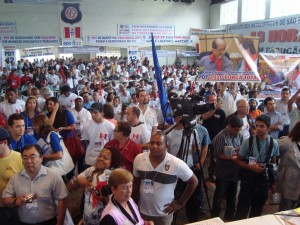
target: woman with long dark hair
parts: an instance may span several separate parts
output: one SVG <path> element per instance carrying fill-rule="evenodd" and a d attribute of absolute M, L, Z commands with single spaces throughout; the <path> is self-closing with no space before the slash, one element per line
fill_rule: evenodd
<path fill-rule="evenodd" d="M 300 193 L 300 131 L 299 133 L 300 127 L 300 122 L 298 122 L 291 131 L 287 137 L 284 137 L 278 140 L 279 147 L 280 153 L 280 162 L 278 170 L 278 174 L 277 187 L 280 194 L 281 192 L 281 199 L 279 207 L 280 211 L 288 210 L 299 207 Z"/>

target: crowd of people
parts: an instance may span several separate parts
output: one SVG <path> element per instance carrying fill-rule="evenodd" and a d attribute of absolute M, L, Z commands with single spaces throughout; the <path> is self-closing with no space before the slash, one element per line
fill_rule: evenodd
<path fill-rule="evenodd" d="M 101 57 L 91 60 L 60 59 L 30 63 L 23 59 L 16 64 L 8 62 L 0 71 L 3 100 L 0 104 L 0 192 L 2 196 L 0 203 L 0 220 L 7 224 L 63 224 L 66 212 L 66 199 L 68 193 L 80 188 L 84 189 L 82 216 L 81 224 L 147 224 L 168 225 L 172 223 L 174 213 L 184 206 L 188 222 L 197 222 L 206 212 L 203 170 L 207 155 L 208 180 L 216 184 L 211 213 L 213 217 L 220 216 L 222 200 L 226 199 L 225 220 L 230 221 L 261 215 L 270 190 L 281 193 L 280 211 L 299 206 L 300 188 L 300 136 L 298 131 L 300 124 L 300 88 L 292 96 L 289 88 L 282 88 L 280 100 L 269 96 L 261 102 L 257 99 L 260 84 L 244 83 L 220 83 L 201 82 L 197 77 L 201 65 L 210 70 L 228 71 L 232 65 L 230 60 L 224 56 L 225 42 L 219 38 L 213 44 L 211 53 L 191 65 L 182 65 L 179 58 L 174 64 L 161 67 L 165 95 L 189 101 L 188 96 L 201 96 L 204 103 L 214 104 L 213 108 L 194 118 L 184 114 L 173 113 L 174 128 L 163 120 L 165 116 L 159 102 L 160 97 L 155 72 L 148 58 L 127 64 L 127 58 Z M 279 166 L 277 180 L 269 179 Z M 241 189 L 236 200 L 239 181 Z M 187 135 L 189 140 L 182 147 Z M 193 134 L 185 135 L 192 130 Z"/>

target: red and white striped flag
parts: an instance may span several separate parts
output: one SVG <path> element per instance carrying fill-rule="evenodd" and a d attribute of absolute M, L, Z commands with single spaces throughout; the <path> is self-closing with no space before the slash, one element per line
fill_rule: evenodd
<path fill-rule="evenodd" d="M 80 38 L 80 27 L 64 27 L 64 30 L 65 38 Z"/>

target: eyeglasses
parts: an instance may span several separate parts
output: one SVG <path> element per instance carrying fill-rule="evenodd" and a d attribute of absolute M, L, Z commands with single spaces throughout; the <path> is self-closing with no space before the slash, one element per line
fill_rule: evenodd
<path fill-rule="evenodd" d="M 40 157 L 37 155 L 33 155 L 35 154 L 29 156 L 23 155 L 22 154 L 22 158 L 25 162 L 26 161 L 30 159 L 31 161 L 34 160 L 34 159 Z"/>

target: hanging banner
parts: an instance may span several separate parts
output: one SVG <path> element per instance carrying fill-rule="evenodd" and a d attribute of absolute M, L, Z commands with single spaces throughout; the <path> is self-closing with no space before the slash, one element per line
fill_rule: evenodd
<path fill-rule="evenodd" d="M 81 39 L 62 39 L 62 46 L 65 47 L 78 47 L 83 46 L 83 40 Z"/>
<path fill-rule="evenodd" d="M 225 34 L 227 33 L 227 29 L 226 28 L 214 29 L 204 29 L 190 28 L 190 35 L 196 35 L 211 34 Z"/>
<path fill-rule="evenodd" d="M 0 66 L 2 67 L 4 65 L 3 54 L 2 42 L 1 35 L 0 38 Z"/>
<path fill-rule="evenodd" d="M 167 43 L 176 44 L 180 43 L 183 44 L 191 44 L 192 42 L 190 36 L 154 36 L 154 42 L 158 44 L 169 44 Z M 151 43 L 151 35 L 149 36 L 143 36 L 143 43 Z"/>
<path fill-rule="evenodd" d="M 157 51 L 157 56 L 160 57 L 176 57 L 176 51 L 172 50 L 157 50 L 156 53 Z M 153 57 L 152 52 L 151 50 L 141 50 L 141 58 L 149 57 Z"/>
<path fill-rule="evenodd" d="M 20 52 L 21 59 L 22 58 L 35 57 L 45 56 L 54 55 L 54 49 L 52 48 L 35 48 L 31 49 L 22 49 Z"/>
<path fill-rule="evenodd" d="M 133 62 L 131 61 L 136 61 L 138 58 L 138 46 L 129 46 L 131 45 L 127 46 L 127 53 L 128 63 Z"/>
<path fill-rule="evenodd" d="M 15 35 L 16 33 L 16 23 L 14 22 L 0 21 L 0 36 L 7 35 Z"/>
<path fill-rule="evenodd" d="M 91 35 L 87 35 L 85 39 L 85 44 L 90 45 L 97 45 L 108 44 L 123 43 L 138 44 L 142 43 L 142 37 L 138 36 L 137 37 L 133 36 L 107 36 Z"/>
<path fill-rule="evenodd" d="M 300 54 L 300 15 L 296 15 L 292 16 L 284 17 L 260 21 L 256 21 L 229 25 L 227 27 L 228 34 L 236 34 L 254 36 L 259 37 L 260 41 L 259 52 L 274 53 Z"/>
<path fill-rule="evenodd" d="M 218 81 L 245 82 L 260 82 L 260 76 L 257 69 L 258 61 L 258 46 L 259 38 L 255 37 L 234 35 L 200 35 L 199 50 L 200 48 L 200 61 L 198 62 L 199 70 L 199 80 L 204 81 Z"/>
<path fill-rule="evenodd" d="M 194 51 L 187 51 L 178 49 L 176 50 L 177 54 L 177 57 L 198 57 L 200 54 L 198 52 Z"/>
<path fill-rule="evenodd" d="M 17 47 L 22 46 L 57 46 L 59 45 L 59 41 L 57 36 L 49 35 L 44 35 L 38 36 L 40 35 L 37 35 L 33 36 L 3 36 L 2 39 L 2 43 L 4 47 L 7 46 L 11 46 L 13 45 Z"/>
<path fill-rule="evenodd" d="M 134 36 L 151 35 L 152 32 L 154 36 L 174 36 L 175 34 L 175 26 L 173 25 L 157 25 L 153 24 L 145 25 L 141 25 L 123 24 L 118 24 L 117 29 L 117 35 L 119 36 L 123 35 L 128 36 Z"/>
<path fill-rule="evenodd" d="M 85 47 L 73 47 L 63 48 L 59 48 L 59 54 L 63 54 L 78 53 L 76 54 L 85 53 L 106 53 L 106 47 L 102 46 L 100 48 L 98 47 L 89 47 L 83 46 Z"/>
<path fill-rule="evenodd" d="M 15 62 L 15 50 L 13 49 L 11 50 L 4 50 L 4 60 L 7 61 L 11 62 Z"/>

